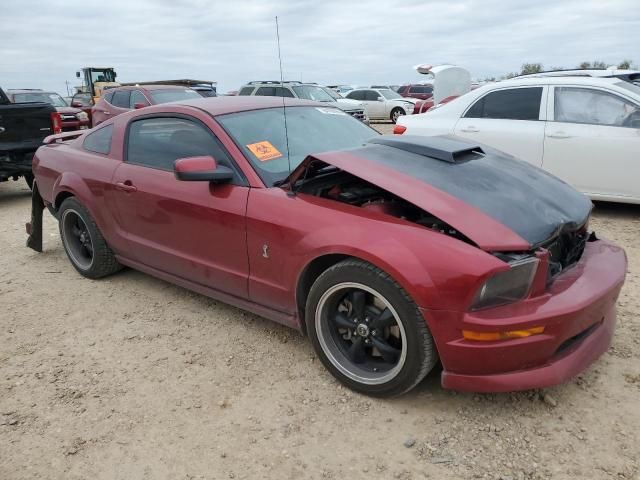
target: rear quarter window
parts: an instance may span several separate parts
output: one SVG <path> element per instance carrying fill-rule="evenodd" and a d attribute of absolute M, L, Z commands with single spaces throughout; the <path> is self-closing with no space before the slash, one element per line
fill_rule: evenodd
<path fill-rule="evenodd" d="M 106 155 L 110 153 L 110 148 L 112 139 L 113 125 L 107 125 L 87 135 L 83 142 L 83 148 L 88 151 Z"/>
<path fill-rule="evenodd" d="M 250 96 L 252 93 L 254 89 L 254 87 L 250 86 L 252 87 L 243 87 L 238 94 L 240 96 Z"/>

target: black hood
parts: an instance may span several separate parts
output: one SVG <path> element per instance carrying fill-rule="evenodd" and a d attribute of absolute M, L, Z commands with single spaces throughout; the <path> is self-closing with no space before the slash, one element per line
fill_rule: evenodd
<path fill-rule="evenodd" d="M 370 182 L 408 201 L 438 217 L 467 236 L 484 249 L 526 250 L 542 244 L 562 231 L 576 230 L 586 223 L 593 205 L 588 198 L 561 180 L 534 166 L 491 148 L 451 137 L 404 136 L 377 136 L 362 147 L 347 150 L 310 155 L 293 173 L 293 178 L 299 177 L 305 169 L 310 168 L 314 159 L 336 166 Z M 462 206 L 473 207 L 472 211 Z"/>
<path fill-rule="evenodd" d="M 586 223 L 592 208 L 592 203 L 587 197 L 556 177 L 537 167 L 491 148 L 450 137 L 431 137 L 412 136 L 392 137 L 382 136 L 371 140 L 358 154 L 427 183 L 477 208 L 515 232 L 533 246 L 542 243 L 562 230 L 576 229 Z"/>

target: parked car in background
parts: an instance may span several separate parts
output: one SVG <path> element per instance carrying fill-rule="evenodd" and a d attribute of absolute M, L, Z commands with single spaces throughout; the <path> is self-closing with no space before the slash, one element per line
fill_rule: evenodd
<path fill-rule="evenodd" d="M 0 183 L 11 179 L 16 180 L 21 177 L 25 178 L 27 184 L 31 187 L 33 181 L 32 168 L 32 158 L 34 153 L 41 144 L 44 138 L 52 134 L 61 132 L 61 124 L 60 115 L 54 107 L 48 102 L 13 103 L 0 87 Z"/>
<path fill-rule="evenodd" d="M 564 180 L 594 199 L 634 203 L 640 203 L 640 108 L 640 87 L 617 78 L 571 77 L 544 77 L 513 79 L 486 85 L 470 92 L 424 115 L 400 119 L 396 132 L 414 135 L 436 135 L 451 134 L 497 148 L 542 168 Z"/>
<path fill-rule="evenodd" d="M 365 111 L 365 106 L 363 102 L 346 98 L 339 93 L 332 89 L 328 87 L 324 86 L 320 86 L 323 90 L 337 101 L 337 102 L 347 106 Z M 368 124 L 369 120 L 365 112 L 363 122 Z"/>
<path fill-rule="evenodd" d="M 433 85 L 429 84 L 408 84 L 400 87 L 397 91 L 402 97 L 416 98 L 418 99 L 425 100 L 429 99 L 433 97 Z"/>
<path fill-rule="evenodd" d="M 240 96 L 275 96 L 289 98 L 296 98 L 315 101 L 334 105 L 360 121 L 367 123 L 369 122 L 369 118 L 362 103 L 340 102 L 338 100 L 333 92 L 328 92 L 328 88 L 319 86 L 315 83 L 304 83 L 296 81 L 252 81 L 241 88 L 238 94 Z"/>
<path fill-rule="evenodd" d="M 609 348 L 615 327 L 615 305 L 628 269 L 623 249 L 589 231 L 590 201 L 567 184 L 530 165 L 473 142 L 439 138 L 383 136 L 331 105 L 288 98 L 242 96 L 174 102 L 116 116 L 90 131 L 49 137 L 34 158 L 35 187 L 28 245 L 41 252 L 41 229 L 37 228 L 45 203 L 58 220 L 62 244 L 74 269 L 92 280 L 114 273 L 125 265 L 288 325 L 308 335 L 320 360 L 337 379 L 356 391 L 377 396 L 399 395 L 413 388 L 440 362 L 443 387 L 471 391 L 510 391 L 546 387 L 578 375 Z"/>
<path fill-rule="evenodd" d="M 82 109 L 71 107 L 58 93 L 36 89 L 9 89 L 6 92 L 10 100 L 15 103 L 38 102 L 43 102 L 48 103 L 53 106 L 60 115 L 61 127 L 63 132 L 85 129 L 90 128 L 90 123 L 89 116 Z"/>
<path fill-rule="evenodd" d="M 179 86 L 167 85 L 146 85 L 144 86 L 127 86 L 110 89 L 105 92 L 98 102 L 92 109 L 93 126 L 97 126 L 109 118 L 134 109 L 139 109 L 152 105 L 176 101 L 181 101 L 203 97 L 192 89 Z"/>
<path fill-rule="evenodd" d="M 417 100 L 405 98 L 401 97 L 398 93 L 386 88 L 375 89 L 373 88 L 364 88 L 350 91 L 346 96 L 347 99 L 357 100 L 364 103 L 367 117 L 371 120 L 390 120 L 395 124 L 400 116 L 413 114 Z"/>
<path fill-rule="evenodd" d="M 70 104 L 71 107 L 78 108 L 85 112 L 89 116 L 90 127 L 92 124 L 92 109 L 94 105 L 94 101 L 92 95 L 89 93 L 75 93 L 71 99 Z"/>
<path fill-rule="evenodd" d="M 328 88 L 330 88 L 340 94 L 344 95 L 355 88 L 351 85 L 329 85 Z"/>
<path fill-rule="evenodd" d="M 191 89 L 199 93 L 203 97 L 217 97 L 217 82 L 207 80 L 185 79 L 176 79 L 174 80 L 166 80 L 150 81 L 130 83 L 122 83 L 121 86 L 132 86 L 141 87 L 152 85 L 173 85 Z"/>

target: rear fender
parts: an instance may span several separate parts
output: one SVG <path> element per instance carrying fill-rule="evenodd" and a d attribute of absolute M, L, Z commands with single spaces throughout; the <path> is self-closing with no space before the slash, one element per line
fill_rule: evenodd
<path fill-rule="evenodd" d="M 64 172 L 58 178 L 54 184 L 51 202 L 57 212 L 60 206 L 58 200 L 61 195 L 70 194 L 78 199 L 78 200 L 89 212 L 101 231 L 105 231 L 106 220 L 99 210 L 94 208 L 92 199 L 94 196 L 86 182 L 77 174 L 73 172 Z"/>

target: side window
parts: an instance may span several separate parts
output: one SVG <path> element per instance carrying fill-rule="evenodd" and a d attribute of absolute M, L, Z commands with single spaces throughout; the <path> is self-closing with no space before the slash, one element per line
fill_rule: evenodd
<path fill-rule="evenodd" d="M 129 107 L 129 108 L 133 109 L 134 108 L 136 103 L 141 103 L 145 105 L 146 106 L 150 105 L 149 101 L 146 98 L 142 92 L 138 90 L 135 90 L 131 92 Z"/>
<path fill-rule="evenodd" d="M 83 149 L 96 153 L 105 154 L 105 155 L 109 154 L 112 139 L 113 125 L 108 125 L 94 131 L 86 136 L 83 142 Z"/>
<path fill-rule="evenodd" d="M 406 92 L 409 88 L 408 86 L 402 86 L 396 91 L 400 94 L 402 94 Z"/>
<path fill-rule="evenodd" d="M 346 98 L 356 100 L 364 100 L 364 91 L 350 91 L 346 96 Z"/>
<path fill-rule="evenodd" d="M 112 99 L 111 104 L 117 107 L 122 108 L 128 109 L 131 90 L 121 90 L 119 91 L 114 91 Z"/>
<path fill-rule="evenodd" d="M 273 87 L 259 87 L 255 93 L 256 96 L 275 96 L 275 88 Z"/>
<path fill-rule="evenodd" d="M 241 96 L 249 96 L 253 92 L 254 88 L 253 86 L 246 86 L 248 87 L 244 87 L 239 91 L 238 95 Z"/>
<path fill-rule="evenodd" d="M 477 101 L 467 112 L 464 116 L 466 118 L 481 118 L 500 119 L 523 120 L 538 120 L 539 116 L 542 93 L 542 87 L 533 87 L 531 88 L 517 88 L 500 90 L 489 93 Z"/>
<path fill-rule="evenodd" d="M 633 119 L 637 118 L 638 107 L 616 95 L 598 90 L 572 87 L 555 87 L 554 99 L 554 120 L 560 122 L 588 124 L 611 126 L 635 126 Z"/>
<path fill-rule="evenodd" d="M 293 94 L 289 89 L 281 87 L 274 87 L 274 96 L 293 98 L 295 98 Z"/>
<path fill-rule="evenodd" d="M 369 101 L 377 101 L 378 97 L 382 96 L 377 92 L 372 90 L 368 90 L 366 91 L 365 92 L 365 96 L 364 100 Z"/>
<path fill-rule="evenodd" d="M 180 158 L 210 155 L 221 165 L 227 166 L 237 171 L 231 160 L 219 141 L 206 127 L 195 121 L 182 118 L 168 117 L 157 117 L 132 121 L 129 125 L 126 146 L 126 162 L 158 169 L 174 171 L 174 161 Z"/>
<path fill-rule="evenodd" d="M 112 103 L 112 99 L 114 92 L 108 92 L 104 94 L 103 97 L 108 103 Z"/>

